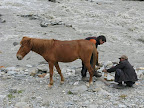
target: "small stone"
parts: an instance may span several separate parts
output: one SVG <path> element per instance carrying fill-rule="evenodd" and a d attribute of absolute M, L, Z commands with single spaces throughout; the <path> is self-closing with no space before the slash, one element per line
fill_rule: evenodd
<path fill-rule="evenodd" d="M 104 67 L 107 69 L 111 68 L 113 66 L 113 62 L 112 61 L 108 61 L 104 63 Z"/>
<path fill-rule="evenodd" d="M 51 75 L 47 74 L 45 76 L 46 79 L 50 78 L 50 76 Z"/>
<path fill-rule="evenodd" d="M 56 0 L 55 0 L 49 0 L 47 1 L 56 2 Z"/>
<path fill-rule="evenodd" d="M 95 92 L 98 92 L 102 89 L 100 88 L 96 88 L 91 91 Z"/>
<path fill-rule="evenodd" d="M 62 92 L 63 93 L 65 93 L 64 89 Z"/>
<path fill-rule="evenodd" d="M 74 85 L 79 85 L 79 81 L 78 81 L 73 84 Z"/>
<path fill-rule="evenodd" d="M 108 81 L 114 81 L 114 77 L 109 74 L 107 74 L 107 77 L 105 79 Z"/>
<path fill-rule="evenodd" d="M 38 71 L 39 70 L 32 70 L 31 74 L 30 72 L 30 76 L 31 76 L 35 77 Z"/>
<path fill-rule="evenodd" d="M 7 74 L 11 75 L 15 75 L 19 73 L 15 71 L 8 71 Z"/>
<path fill-rule="evenodd" d="M 25 102 L 19 102 L 15 104 L 15 108 L 31 108 L 30 105 Z"/>
<path fill-rule="evenodd" d="M 29 75 L 29 72 L 24 72 L 24 75 Z"/>
<path fill-rule="evenodd" d="M 126 108 L 126 105 L 119 104 L 119 106 L 118 104 L 119 108 Z"/>
<path fill-rule="evenodd" d="M 15 77 L 17 77 L 21 78 L 26 77 L 26 75 L 18 74 L 20 75 L 15 75 Z"/>
<path fill-rule="evenodd" d="M 1 72 L 0 70 L 0 74 L 1 76 L 6 74 L 4 73 L 6 72 Z"/>
<path fill-rule="evenodd" d="M 27 63 L 26 67 L 31 68 L 32 68 L 32 66 L 28 64 Z"/>
<path fill-rule="evenodd" d="M 19 44 L 18 42 L 14 42 L 13 45 L 15 46 Z"/>
<path fill-rule="evenodd" d="M 9 71 L 13 71 L 17 68 L 15 67 L 7 67 L 6 70 Z"/>
<path fill-rule="evenodd" d="M 21 98 L 21 102 L 28 102 L 29 100 L 30 99 L 26 96 L 25 96 Z"/>
<path fill-rule="evenodd" d="M 11 76 L 6 75 L 1 78 L 3 79 L 11 79 L 13 77 Z"/>
<path fill-rule="evenodd" d="M 4 100 L 2 99 L 6 98 L 6 95 L 0 95 L 0 99 Z"/>
<path fill-rule="evenodd" d="M 144 105 L 139 105 L 139 108 L 144 108 Z"/>
<path fill-rule="evenodd" d="M 138 79 L 143 79 L 144 77 L 144 70 L 137 70 L 136 72 Z"/>
<path fill-rule="evenodd" d="M 42 97 L 38 96 L 40 97 L 36 97 L 37 103 L 42 103 L 43 100 Z"/>
<path fill-rule="evenodd" d="M 44 65 L 40 65 L 37 67 L 38 71 L 47 72 L 48 70 L 48 66 Z"/>
<path fill-rule="evenodd" d="M 66 25 L 66 27 L 73 27 L 71 26 L 73 25 L 70 24 Z"/>
<path fill-rule="evenodd" d="M 41 22 L 40 25 L 42 27 L 49 27 L 47 26 L 52 24 L 49 22 Z"/>
<path fill-rule="evenodd" d="M 5 20 L 0 18 L 0 23 L 5 23 L 7 21 Z"/>

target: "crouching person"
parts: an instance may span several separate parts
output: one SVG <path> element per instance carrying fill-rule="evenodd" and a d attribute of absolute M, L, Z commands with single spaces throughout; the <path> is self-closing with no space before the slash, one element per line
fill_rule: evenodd
<path fill-rule="evenodd" d="M 138 80 L 137 77 L 136 73 L 132 65 L 129 63 L 128 58 L 127 56 L 123 55 L 118 59 L 120 59 L 119 64 L 115 65 L 117 66 L 111 67 L 111 68 L 106 70 L 105 68 L 103 71 L 104 72 L 108 72 L 110 73 L 115 71 L 115 82 L 116 82 L 119 84 L 114 87 L 116 88 L 120 88 L 124 87 L 123 85 L 123 81 L 126 85 L 126 86 L 130 87 L 134 86 L 132 85 L 136 83 L 134 82 Z"/>

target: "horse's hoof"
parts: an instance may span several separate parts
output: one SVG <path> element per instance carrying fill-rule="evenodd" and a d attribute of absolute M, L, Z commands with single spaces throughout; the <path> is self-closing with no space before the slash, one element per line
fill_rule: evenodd
<path fill-rule="evenodd" d="M 90 85 L 93 85 L 93 82 L 90 82 Z"/>
<path fill-rule="evenodd" d="M 89 87 L 91 85 L 88 83 L 86 83 L 86 86 Z"/>
<path fill-rule="evenodd" d="M 48 84 L 48 87 L 51 88 L 53 86 L 50 84 Z"/>
<path fill-rule="evenodd" d="M 89 85 L 93 85 L 93 82 L 89 82 L 91 83 L 86 83 L 86 86 L 89 87 L 91 86 Z"/>
<path fill-rule="evenodd" d="M 64 84 L 64 81 L 61 81 L 60 83 L 61 85 Z"/>

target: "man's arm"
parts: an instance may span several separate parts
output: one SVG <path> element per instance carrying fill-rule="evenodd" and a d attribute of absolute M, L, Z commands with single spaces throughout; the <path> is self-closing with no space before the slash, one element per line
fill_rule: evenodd
<path fill-rule="evenodd" d="M 116 71 L 116 69 L 120 69 L 124 68 L 125 65 L 123 64 L 125 63 L 121 63 L 113 67 L 111 67 L 111 68 L 106 70 L 105 68 L 103 71 L 104 72 L 109 72 L 110 73 Z"/>

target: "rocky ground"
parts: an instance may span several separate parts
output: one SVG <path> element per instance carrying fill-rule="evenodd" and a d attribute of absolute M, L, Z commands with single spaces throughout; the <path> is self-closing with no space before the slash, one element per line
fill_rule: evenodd
<path fill-rule="evenodd" d="M 119 108 L 144 108 L 144 81 L 143 72 L 144 63 L 143 65 L 144 57 L 144 33 L 143 29 L 144 25 L 144 2 L 142 1 L 102 0 L 56 0 L 56 2 L 52 2 L 47 0 L 4 0 L 0 2 L 0 108 Z M 96 36 L 100 35 L 105 35 L 107 38 L 107 42 L 103 45 L 99 46 L 98 50 L 99 52 L 99 60 L 104 66 L 109 61 L 113 61 L 118 62 L 118 58 L 125 53 L 129 58 L 130 63 L 135 67 L 139 80 L 132 88 L 125 87 L 124 89 L 118 89 L 112 88 L 114 74 L 110 74 L 107 79 L 112 81 L 104 81 L 104 76 L 100 78 L 93 78 L 93 85 L 89 87 L 86 86 L 89 76 L 88 74 L 86 80 L 81 80 L 81 61 L 77 60 L 71 63 L 59 63 L 66 81 L 62 86 L 60 83 L 60 77 L 54 69 L 54 84 L 52 88 L 48 88 L 49 78 L 49 74 L 48 74 L 43 78 L 36 76 L 44 72 L 50 73 L 49 72 L 48 65 L 40 55 L 30 52 L 22 61 L 18 61 L 16 57 L 16 52 L 20 46 L 19 43 L 23 36 L 26 36 L 38 38 L 66 40 L 83 39 L 89 36 Z"/>

